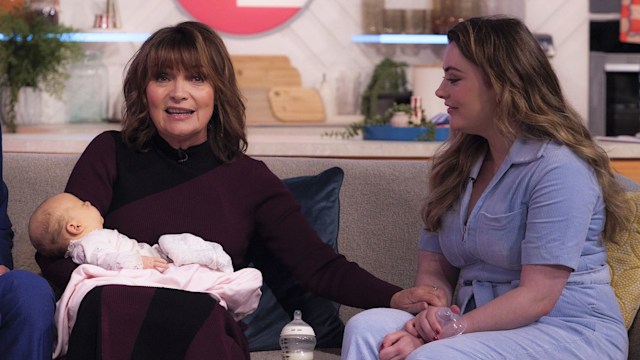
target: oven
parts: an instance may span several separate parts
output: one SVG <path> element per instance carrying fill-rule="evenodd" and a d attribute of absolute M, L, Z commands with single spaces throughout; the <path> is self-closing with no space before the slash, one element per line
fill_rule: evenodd
<path fill-rule="evenodd" d="M 607 136 L 634 135 L 640 132 L 640 44 L 625 43 L 619 42 L 620 26 L 620 0 L 590 0 L 590 42 L 589 65 L 589 129 L 594 136 Z"/>
<path fill-rule="evenodd" d="M 634 135 L 640 132 L 640 54 L 591 52 L 590 56 L 589 105 L 589 129 L 593 135 L 611 136 L 626 135 Z"/>

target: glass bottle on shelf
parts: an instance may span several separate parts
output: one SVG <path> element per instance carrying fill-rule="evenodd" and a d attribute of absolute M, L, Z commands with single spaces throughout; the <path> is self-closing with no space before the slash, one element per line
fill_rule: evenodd
<path fill-rule="evenodd" d="M 484 0 L 482 3 L 481 9 L 482 15 L 486 15 L 489 16 L 499 14 L 503 11 L 500 9 L 500 5 L 498 0 Z"/>
<path fill-rule="evenodd" d="M 411 34 L 419 34 L 426 33 L 425 26 L 425 21 L 429 0 L 409 0 L 404 2 L 404 33 Z"/>
<path fill-rule="evenodd" d="M 32 13 L 37 16 L 42 16 L 46 18 L 54 24 L 58 24 L 59 22 L 60 4 L 59 0 L 32 0 L 28 3 Z"/>
<path fill-rule="evenodd" d="M 378 34 L 383 32 L 383 18 L 384 0 L 361 0 L 362 20 L 362 29 L 365 34 Z"/>
<path fill-rule="evenodd" d="M 423 23 L 423 27 L 424 33 L 428 34 L 433 33 L 433 0 L 425 0 L 425 9 Z"/>
<path fill-rule="evenodd" d="M 482 2 L 475 0 L 457 0 L 456 6 L 455 13 L 457 17 L 457 21 L 462 21 L 468 19 L 472 17 L 479 16 L 482 14 Z"/>
<path fill-rule="evenodd" d="M 108 120 L 108 78 L 107 67 L 103 62 L 100 53 L 95 51 L 87 51 L 84 61 L 72 64 L 69 73 L 70 76 L 65 88 L 66 97 L 69 111 L 69 122 L 76 123 L 102 122 Z"/>
<path fill-rule="evenodd" d="M 383 19 L 383 29 L 382 33 L 395 34 L 400 33 L 404 33 L 405 29 L 405 9 L 394 5 L 385 1 L 382 17 Z"/>
<path fill-rule="evenodd" d="M 436 34 L 445 34 L 452 26 L 456 24 L 458 20 L 458 16 L 456 14 L 456 8 L 454 0 L 433 0 L 433 32 Z"/>

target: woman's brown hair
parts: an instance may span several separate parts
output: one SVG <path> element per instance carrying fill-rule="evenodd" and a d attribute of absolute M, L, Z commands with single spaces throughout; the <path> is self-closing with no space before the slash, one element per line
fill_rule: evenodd
<path fill-rule="evenodd" d="M 216 157 L 225 162 L 230 162 L 247 148 L 245 129 L 245 106 L 236 79 L 232 62 L 224 43 L 217 33 L 208 26 L 198 22 L 190 21 L 159 29 L 147 39 L 129 62 L 123 85 L 124 99 L 122 132 L 125 143 L 142 151 L 157 131 L 150 117 L 146 95 L 146 87 L 152 78 L 169 69 L 177 69 L 200 74 L 213 86 L 215 97 L 214 111 L 208 125 L 208 141 Z"/>
<path fill-rule="evenodd" d="M 464 57 L 479 68 L 498 95 L 498 107 L 496 121 L 497 129 L 505 139 L 512 141 L 517 137 L 532 139 L 550 139 L 566 146 L 593 168 L 601 188 L 606 208 L 606 222 L 603 238 L 607 240 L 613 239 L 625 220 L 624 210 L 627 204 L 624 192 L 613 174 L 607 154 L 594 140 L 578 114 L 565 100 L 557 76 L 537 40 L 520 20 L 506 17 L 480 17 L 470 19 L 457 24 L 447 32 L 449 43 L 455 44 Z M 454 133 L 445 145 L 434 158 L 429 181 L 431 188 L 423 209 L 423 217 L 427 230 L 439 231 L 442 217 L 460 197 L 473 164 L 488 147 L 486 140 L 480 136 Z"/>

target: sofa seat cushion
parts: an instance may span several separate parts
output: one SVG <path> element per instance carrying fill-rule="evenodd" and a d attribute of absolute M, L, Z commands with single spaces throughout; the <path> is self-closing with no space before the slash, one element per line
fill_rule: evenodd
<path fill-rule="evenodd" d="M 627 195 L 630 200 L 630 206 L 628 215 L 629 219 L 626 229 L 621 230 L 615 242 L 607 242 L 608 262 L 611 270 L 612 278 L 611 284 L 616 294 L 627 329 L 630 328 L 640 307 L 640 191 L 627 192 Z"/>

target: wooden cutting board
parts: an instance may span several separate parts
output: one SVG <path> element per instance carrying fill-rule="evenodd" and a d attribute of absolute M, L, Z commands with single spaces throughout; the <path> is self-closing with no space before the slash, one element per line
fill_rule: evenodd
<path fill-rule="evenodd" d="M 268 95 L 269 89 L 257 89 L 246 88 L 240 90 L 245 98 L 246 113 L 245 111 L 247 124 L 254 125 L 274 125 L 283 124 L 273 114 L 269 102 Z"/>
<path fill-rule="evenodd" d="M 291 66 L 290 59 L 285 55 L 230 55 L 231 59 L 234 66 L 270 66 L 274 67 L 279 66 Z"/>
<path fill-rule="evenodd" d="M 246 56 L 232 56 L 236 77 L 240 88 L 256 88 L 269 89 L 274 86 L 301 86 L 301 76 L 298 70 L 290 64 L 289 58 L 285 56 L 274 55 L 268 56 L 248 55 Z"/>
<path fill-rule="evenodd" d="M 275 86 L 270 89 L 268 95 L 269 101 L 273 115 L 279 120 L 283 122 L 321 122 L 325 120 L 325 114 L 323 101 L 317 89 L 313 88 L 297 86 Z"/>

